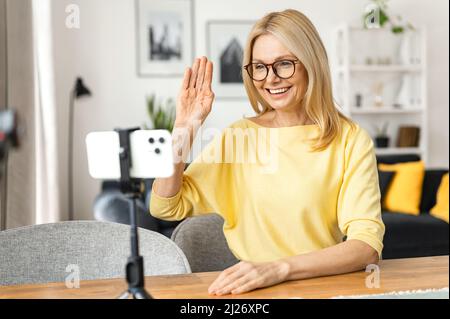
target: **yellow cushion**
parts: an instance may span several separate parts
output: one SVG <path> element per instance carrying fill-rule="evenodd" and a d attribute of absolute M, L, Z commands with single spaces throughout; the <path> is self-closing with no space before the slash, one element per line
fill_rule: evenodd
<path fill-rule="evenodd" d="M 423 182 L 425 170 L 423 161 L 418 161 L 416 162 L 410 162 L 394 164 L 379 164 L 378 166 L 381 171 L 394 171 L 395 174 L 387 193 L 383 204 L 383 208 L 389 211 L 409 214 L 414 215 L 420 215 L 420 203 L 421 199 Z"/>
<path fill-rule="evenodd" d="M 443 177 L 437 193 L 437 202 L 435 206 L 431 209 L 430 214 L 445 221 L 449 224 L 449 173 L 448 173 L 443 176 Z"/>

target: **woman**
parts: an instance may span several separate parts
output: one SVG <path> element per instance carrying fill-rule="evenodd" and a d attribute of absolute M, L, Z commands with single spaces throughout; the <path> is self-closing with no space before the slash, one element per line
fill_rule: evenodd
<path fill-rule="evenodd" d="M 215 212 L 224 218 L 224 233 L 231 251 L 241 262 L 223 271 L 209 288 L 210 295 L 237 294 L 287 281 L 357 271 L 379 260 L 383 245 L 384 225 L 381 219 L 380 197 L 376 164 L 372 141 L 366 132 L 340 113 L 333 102 L 329 67 L 326 52 L 317 31 L 307 17 L 294 9 L 269 14 L 256 23 L 251 32 L 245 49 L 243 78 L 250 102 L 258 116 L 237 121 L 230 126 L 235 129 L 269 131 L 277 136 L 276 169 L 271 173 L 264 173 L 257 169 L 261 163 L 222 162 L 204 163 L 198 158 L 184 171 L 184 162 L 177 163 L 173 177 L 154 181 L 150 210 L 155 217 L 171 220 L 179 220 L 186 217 Z M 178 101 L 175 128 L 189 130 L 190 138 L 183 143 L 176 139 L 174 150 L 178 156 L 183 146 L 189 149 L 196 132 L 195 122 L 203 123 L 210 111 L 215 96 L 211 90 L 212 64 L 203 56 L 186 70 Z M 203 151 L 202 155 L 223 151 L 229 134 L 227 130 Z"/>

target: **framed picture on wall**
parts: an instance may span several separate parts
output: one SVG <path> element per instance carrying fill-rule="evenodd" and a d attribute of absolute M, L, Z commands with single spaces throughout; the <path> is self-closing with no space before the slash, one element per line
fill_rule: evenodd
<path fill-rule="evenodd" d="M 242 99 L 247 97 L 243 84 L 242 75 L 242 63 L 243 53 L 247 37 L 255 21 L 207 21 L 207 36 L 206 43 L 208 56 L 214 64 L 213 89 L 217 99 Z"/>
<path fill-rule="evenodd" d="M 186 67 L 192 64 L 194 47 L 193 26 L 193 4 L 191 0 L 136 0 L 137 50 L 137 71 L 139 76 L 182 76 Z"/>

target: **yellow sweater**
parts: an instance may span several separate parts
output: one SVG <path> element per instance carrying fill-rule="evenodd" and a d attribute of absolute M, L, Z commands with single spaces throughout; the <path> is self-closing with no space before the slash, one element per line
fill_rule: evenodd
<path fill-rule="evenodd" d="M 349 124 L 343 121 L 343 134 L 332 142 L 324 151 L 316 152 L 310 151 L 308 139 L 319 135 L 318 125 L 309 125 L 275 128 L 265 128 L 247 119 L 241 119 L 224 130 L 209 144 L 184 172 L 182 188 L 174 197 L 163 198 L 152 191 L 150 209 L 152 215 L 165 220 L 180 220 L 187 217 L 210 213 L 219 213 L 225 220 L 223 230 L 231 251 L 238 259 L 256 262 L 271 261 L 322 249 L 342 242 L 344 235 L 348 239 L 357 239 L 367 243 L 381 255 L 385 228 L 381 218 L 380 195 L 376 162 L 372 141 L 367 132 L 358 126 L 352 130 Z"/>

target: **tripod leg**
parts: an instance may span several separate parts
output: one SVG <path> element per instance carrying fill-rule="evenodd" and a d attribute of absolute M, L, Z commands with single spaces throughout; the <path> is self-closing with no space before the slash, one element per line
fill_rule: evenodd
<path fill-rule="evenodd" d="M 125 292 L 121 294 L 118 298 L 119 299 L 129 299 L 130 294 L 129 291 L 125 291 Z"/>
<path fill-rule="evenodd" d="M 136 289 L 133 294 L 134 298 L 137 299 L 154 299 L 143 289 Z"/>
<path fill-rule="evenodd" d="M 134 194 L 133 196 L 129 197 L 130 211 L 130 220 L 131 232 L 130 236 L 131 244 L 131 255 L 128 259 L 126 267 L 126 278 L 128 285 L 128 291 L 122 294 L 119 298 L 122 299 L 127 299 L 131 296 L 135 299 L 152 299 L 151 295 L 145 290 L 144 285 L 144 270 L 143 257 L 139 255 L 138 234 L 136 219 L 136 198 Z"/>

